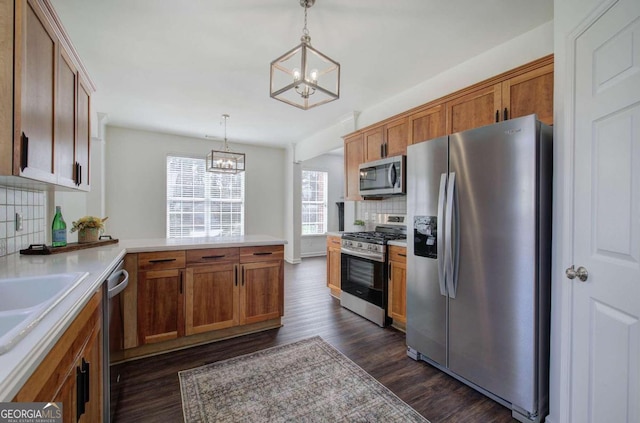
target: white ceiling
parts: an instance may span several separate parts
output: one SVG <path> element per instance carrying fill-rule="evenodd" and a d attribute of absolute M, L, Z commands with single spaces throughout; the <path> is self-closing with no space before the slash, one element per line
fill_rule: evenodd
<path fill-rule="evenodd" d="M 93 98 L 93 110 L 109 114 L 109 125 L 143 129 L 197 137 L 207 134 L 222 137 L 224 130 L 220 124 L 220 114 L 229 113 L 228 136 L 230 141 L 258 145 L 287 146 L 339 122 L 354 111 L 361 111 L 493 47 L 553 19 L 553 0 L 318 0 L 308 12 L 308 26 L 313 46 L 341 64 L 341 99 L 306 112 L 269 98 L 269 67 L 271 61 L 299 43 L 303 25 L 304 10 L 297 0 L 191 0 L 187 1 L 129 0 L 51 0 L 98 89 Z"/>

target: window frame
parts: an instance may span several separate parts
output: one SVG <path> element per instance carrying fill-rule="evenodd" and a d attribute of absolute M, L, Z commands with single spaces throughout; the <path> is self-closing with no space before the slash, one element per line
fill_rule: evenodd
<path fill-rule="evenodd" d="M 243 236 L 245 232 L 246 180 L 244 173 L 238 174 L 217 174 L 206 171 L 206 159 L 199 156 L 182 153 L 167 153 L 165 160 L 165 239 L 201 238 L 206 237 L 224 237 Z M 170 162 L 172 158 L 179 159 L 196 160 L 203 170 L 203 197 L 185 197 L 175 196 L 170 198 Z M 240 184 L 240 198 L 212 198 L 212 188 L 211 179 L 218 175 L 222 177 L 242 177 Z M 216 204 L 225 204 L 240 204 L 240 212 L 218 212 L 221 221 L 223 213 L 229 215 L 231 222 L 225 225 L 221 223 L 222 231 L 229 229 L 230 233 L 212 233 L 212 206 Z M 171 216 L 176 214 L 180 215 L 193 214 L 191 226 L 192 232 L 188 235 L 171 236 L 172 223 Z M 184 205 L 181 205 L 182 209 L 176 213 L 171 211 L 171 201 L 181 201 L 188 203 L 192 198 L 194 205 L 192 212 L 184 212 Z M 195 203 L 201 198 L 204 208 L 203 225 L 195 225 L 196 217 Z M 193 229 L 197 226 L 204 226 L 204 234 L 194 234 Z M 190 186 L 193 193 L 199 185 L 194 184 L 189 185 L 181 184 L 185 186 Z M 183 233 L 185 229 L 182 224 L 175 232 Z M 233 215 L 239 213 L 239 219 L 234 220 Z M 239 227 L 239 232 L 234 230 L 234 226 Z"/>
<path fill-rule="evenodd" d="M 301 219 L 301 223 L 300 227 L 301 233 L 301 237 L 325 236 L 328 232 L 329 218 L 328 204 L 329 198 L 329 173 L 326 169 L 310 168 L 305 168 L 301 170 L 301 211 L 300 215 Z M 304 207 L 306 203 L 319 204 L 319 201 L 304 201 L 304 173 L 307 172 L 321 173 L 325 175 L 324 188 L 323 192 L 324 200 L 322 204 L 324 208 L 324 219 L 322 223 L 324 231 L 322 233 L 318 232 L 312 233 L 304 233 L 305 224 L 309 225 L 313 224 L 318 225 L 317 219 L 314 223 L 304 222 L 304 213 L 305 215 Z"/>

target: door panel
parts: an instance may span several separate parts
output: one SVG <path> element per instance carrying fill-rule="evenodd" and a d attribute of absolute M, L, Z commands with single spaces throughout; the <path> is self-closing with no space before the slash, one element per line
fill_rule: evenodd
<path fill-rule="evenodd" d="M 439 137 L 443 136 L 447 133 L 445 127 L 446 123 L 445 110 L 444 105 L 439 105 L 409 116 L 409 129 L 410 133 L 409 138 L 409 144 L 413 144 L 433 139 Z"/>
<path fill-rule="evenodd" d="M 182 283 L 180 270 L 167 270 L 140 272 L 138 282 L 138 329 L 139 341 L 140 345 L 173 339 L 183 335 L 184 328 L 182 298 Z"/>
<path fill-rule="evenodd" d="M 588 271 L 588 279 L 583 282 L 576 278 L 572 283 L 572 312 L 571 412 L 573 422 L 640 422 L 640 330 L 640 166 L 640 42 L 640 3 L 633 0 L 619 0 L 576 39 L 575 86 L 575 110 L 572 123 L 575 133 L 573 264 L 577 267 L 584 266 Z"/>
<path fill-rule="evenodd" d="M 240 307 L 241 313 L 240 324 L 248 324 L 277 318 L 282 315 L 281 304 L 281 282 L 283 275 L 283 265 L 281 261 L 273 262 L 246 263 L 241 265 L 242 277 L 242 281 L 240 289 Z"/>
<path fill-rule="evenodd" d="M 464 96 L 450 101 L 446 103 L 447 111 L 447 132 L 451 134 L 486 125 L 497 122 L 495 113 L 500 111 L 502 105 L 501 94 L 501 83 L 496 85 L 480 89 Z"/>
<path fill-rule="evenodd" d="M 453 372 L 528 411 L 536 411 L 536 369 L 537 279 L 539 270 L 536 266 L 538 240 L 536 223 L 537 209 L 536 159 L 537 155 L 535 118 L 516 119 L 450 136 L 450 172 L 456 175 L 455 191 L 457 222 L 453 237 L 458 242 L 452 248 L 459 264 L 455 297 L 449 300 L 449 367 Z"/>
<path fill-rule="evenodd" d="M 231 264 L 219 264 L 200 267 L 191 267 L 186 269 L 186 335 L 210 331 L 234 326 L 239 323 L 238 302 L 239 290 L 236 277 L 237 265 Z"/>
<path fill-rule="evenodd" d="M 416 216 L 438 216 L 438 199 L 441 174 L 446 174 L 448 170 L 448 137 L 442 137 L 426 143 L 415 144 L 408 147 L 407 162 L 407 269 L 406 277 L 407 301 L 406 307 L 407 313 L 406 335 L 407 345 L 434 361 L 444 366 L 446 365 L 447 331 L 447 297 L 441 294 L 438 273 L 438 259 L 415 256 L 414 220 Z M 443 236 L 444 222 L 437 221 L 438 236 Z M 438 256 L 444 257 L 441 251 Z"/>
<path fill-rule="evenodd" d="M 70 187 L 74 187 L 74 179 L 75 175 L 74 166 L 76 135 L 76 99 L 77 75 L 76 70 L 67 54 L 61 49 L 58 59 L 58 91 L 56 115 L 57 122 L 55 143 L 56 165 L 55 171 L 58 184 Z"/>
<path fill-rule="evenodd" d="M 553 72 L 554 66 L 551 64 L 505 81 L 502 86 L 502 92 L 503 112 L 506 107 L 509 119 L 525 116 L 531 114 L 537 114 L 538 119 L 544 123 L 549 125 L 553 124 Z M 502 113 L 501 120 L 505 119 Z"/>

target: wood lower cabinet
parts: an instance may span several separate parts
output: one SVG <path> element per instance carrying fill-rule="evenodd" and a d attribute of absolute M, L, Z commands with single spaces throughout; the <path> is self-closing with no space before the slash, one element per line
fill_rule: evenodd
<path fill-rule="evenodd" d="M 236 326 L 240 323 L 239 302 L 240 290 L 238 276 L 238 263 L 222 263 L 205 265 L 200 267 L 186 267 L 186 288 L 185 292 L 186 300 L 185 310 L 186 326 L 185 334 L 189 335 Z"/>
<path fill-rule="evenodd" d="M 387 314 L 393 321 L 393 325 L 403 330 L 406 325 L 406 248 L 397 246 L 389 246 L 389 270 L 388 281 L 389 285 L 388 290 L 388 307 Z"/>
<path fill-rule="evenodd" d="M 123 293 L 124 337 L 124 352 L 116 359 L 123 359 L 142 356 L 215 340 L 280 326 L 280 319 L 284 311 L 284 247 L 280 245 L 268 246 L 200 249 L 181 251 L 169 251 L 128 254 L 125 260 L 125 267 L 129 273 L 129 284 Z"/>
<path fill-rule="evenodd" d="M 337 298 L 340 298 L 341 290 L 341 237 L 337 236 L 327 236 L 327 254 L 326 258 L 327 264 L 327 269 L 326 273 L 327 277 L 327 287 L 329 287 L 331 295 Z"/>
<path fill-rule="evenodd" d="M 183 280 L 182 269 L 171 269 L 140 272 L 138 276 L 138 331 L 139 341 L 141 345 L 174 339 L 184 335 L 183 303 Z"/>
<path fill-rule="evenodd" d="M 242 277 L 240 289 L 240 324 L 250 324 L 277 318 L 283 315 L 283 261 L 265 261 L 267 262 L 244 263 L 240 265 L 241 269 Z"/>
<path fill-rule="evenodd" d="M 84 308 L 17 394 L 13 400 L 17 402 L 63 402 L 63 422 L 68 423 L 85 422 L 89 423 L 102 421 L 103 413 L 102 388 L 102 302 L 101 304 L 102 292 L 98 291 L 92 297 Z"/>

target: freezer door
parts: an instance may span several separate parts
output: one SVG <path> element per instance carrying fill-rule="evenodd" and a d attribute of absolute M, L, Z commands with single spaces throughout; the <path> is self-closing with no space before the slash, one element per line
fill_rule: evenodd
<path fill-rule="evenodd" d="M 450 135 L 450 171 L 456 174 L 454 224 L 457 283 L 455 298 L 449 299 L 449 368 L 457 374 L 513 404 L 532 412 L 537 407 L 537 357 L 536 344 L 537 318 L 536 216 L 537 180 L 537 148 L 535 115 Z"/>
<path fill-rule="evenodd" d="M 444 193 L 440 196 L 441 186 L 445 185 L 448 165 L 448 137 L 444 137 L 408 146 L 407 153 L 407 318 L 406 332 L 407 345 L 432 360 L 444 366 L 446 365 L 447 319 L 447 300 L 444 279 L 444 256 L 441 244 L 445 239 L 441 230 L 444 226 L 437 216 L 443 216 L 443 211 Z"/>

